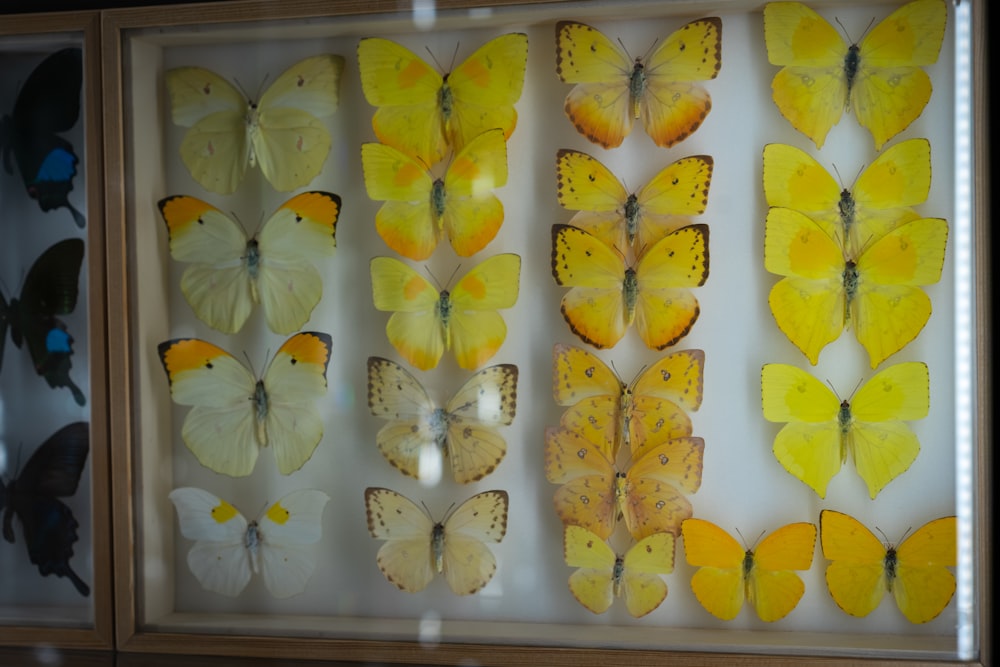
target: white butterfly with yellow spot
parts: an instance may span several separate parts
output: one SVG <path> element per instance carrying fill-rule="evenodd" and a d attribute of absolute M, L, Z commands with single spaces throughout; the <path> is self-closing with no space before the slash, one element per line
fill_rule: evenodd
<path fill-rule="evenodd" d="M 374 538 L 387 540 L 378 551 L 377 562 L 386 579 L 405 592 L 423 591 L 437 573 L 443 574 L 452 591 L 458 595 L 474 594 L 483 588 L 492 578 L 496 570 L 496 559 L 484 541 L 500 542 L 507 531 L 508 494 L 501 490 L 486 491 L 473 496 L 447 514 L 441 522 L 435 522 L 423 508 L 399 493 L 388 489 L 370 487 L 364 492 L 369 531 Z"/>
<path fill-rule="evenodd" d="M 275 598 L 286 598 L 302 593 L 317 564 L 307 546 L 319 541 L 322 531 L 321 516 L 329 497 L 321 491 L 309 489 L 294 491 L 267 508 L 256 521 L 248 522 L 233 505 L 202 489 L 182 486 L 168 494 L 177 511 L 181 531 L 185 538 L 197 541 L 188 553 L 187 560 L 191 571 L 205 589 L 232 597 L 239 595 L 250 581 L 251 572 L 261 575 L 268 590 Z"/>

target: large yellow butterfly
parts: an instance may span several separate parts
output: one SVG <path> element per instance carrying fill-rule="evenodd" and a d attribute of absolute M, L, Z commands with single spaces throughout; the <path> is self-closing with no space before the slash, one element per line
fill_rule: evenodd
<path fill-rule="evenodd" d="M 362 162 L 367 192 L 370 198 L 385 202 L 376 214 L 376 230 L 391 249 L 410 259 L 423 260 L 431 256 L 442 234 L 446 233 L 457 255 L 467 257 L 479 252 L 495 237 L 504 219 L 503 205 L 492 191 L 506 184 L 508 177 L 506 143 L 502 130 L 487 130 L 469 141 L 452 159 L 443 178 L 436 178 L 423 163 L 386 144 L 368 143 L 362 145 Z"/>
<path fill-rule="evenodd" d="M 190 196 L 174 196 L 159 201 L 159 208 L 169 233 L 171 255 L 175 260 L 191 264 L 182 275 L 181 289 L 198 318 L 210 326 L 225 333 L 235 333 L 243 327 L 255 303 L 261 303 L 269 328 L 276 333 L 289 334 L 303 328 L 322 295 L 322 277 L 311 261 L 332 255 L 336 246 L 335 233 L 342 201 L 338 195 L 319 191 L 302 193 L 286 201 L 264 224 L 257 235 L 250 239 L 241 225 L 210 204 Z"/>
<path fill-rule="evenodd" d="M 852 616 L 865 617 L 878 606 L 887 591 L 892 593 L 900 610 L 911 623 L 925 623 L 937 617 L 949 603 L 956 588 L 955 576 L 946 568 L 956 566 L 957 557 L 956 538 L 956 518 L 952 516 L 932 520 L 917 530 L 896 547 L 887 543 L 883 544 L 871 531 L 853 517 L 831 510 L 823 510 L 820 515 L 821 542 L 824 557 L 831 561 L 826 570 L 826 579 L 829 591 L 840 608 Z"/>
<path fill-rule="evenodd" d="M 318 490 L 306 489 L 291 492 L 267 508 L 258 519 L 248 522 L 233 505 L 202 489 L 190 487 L 175 488 L 168 496 L 176 508 L 182 535 L 197 542 L 188 552 L 187 561 L 192 572 L 205 589 L 229 596 L 238 596 L 249 582 L 252 573 L 260 573 L 269 592 L 276 598 L 287 598 L 303 592 L 315 568 L 316 558 L 307 547 L 319 541 L 322 531 L 322 512 L 330 497 Z"/>
<path fill-rule="evenodd" d="M 773 98 L 782 115 L 820 148 L 831 128 L 838 123 L 844 110 L 852 107 L 860 125 L 872 132 L 876 150 L 918 118 L 930 98 L 932 89 L 930 78 L 921 67 L 936 62 L 945 33 L 947 10 L 944 0 L 916 0 L 901 7 L 869 31 L 859 44 L 848 45 L 835 28 L 812 9 L 798 2 L 771 2 L 764 7 L 764 34 L 770 64 L 783 66 L 772 81 Z"/>
<path fill-rule="evenodd" d="M 369 487 L 365 492 L 368 527 L 373 538 L 387 540 L 378 551 L 377 562 L 386 579 L 404 591 L 413 593 L 424 590 L 436 573 L 443 574 L 451 590 L 458 595 L 474 594 L 484 587 L 492 578 L 496 570 L 496 559 L 484 541 L 501 542 L 507 529 L 508 494 L 501 490 L 486 491 L 473 496 L 457 507 L 440 522 L 435 522 L 422 507 L 396 492 L 388 489 Z"/>
<path fill-rule="evenodd" d="M 374 306 L 381 311 L 394 311 L 385 328 L 388 338 L 398 352 L 410 363 L 422 370 L 436 367 L 444 351 L 453 348 L 458 365 L 465 369 L 476 369 L 493 357 L 505 340 L 507 327 L 497 310 L 513 307 L 517 299 L 519 288 L 520 256 L 508 253 L 496 255 L 485 260 L 462 277 L 451 292 L 444 290 L 439 293 L 430 282 L 404 263 L 391 257 L 374 257 L 370 263 Z"/>
<path fill-rule="evenodd" d="M 614 347 L 623 336 L 628 326 L 634 323 L 643 342 L 651 349 L 661 350 L 676 343 L 690 331 L 700 312 L 698 301 L 688 288 L 702 285 L 707 280 L 709 269 L 708 226 L 703 224 L 685 226 L 672 232 L 644 251 L 634 266 L 627 266 L 621 253 L 609 247 L 592 234 L 573 226 L 556 224 L 552 229 L 552 272 L 557 284 L 573 288 L 562 297 L 561 310 L 572 331 L 585 342 L 597 348 Z"/>
<path fill-rule="evenodd" d="M 670 232 L 691 223 L 687 216 L 705 213 L 714 162 L 710 156 L 693 156 L 679 159 L 663 169 L 638 191 L 630 193 L 605 165 L 589 155 L 578 151 L 563 149 L 557 153 L 557 194 L 559 202 L 564 208 L 577 212 L 568 223 L 589 232 L 609 246 L 623 252 L 629 247 L 638 256 Z"/>
<path fill-rule="evenodd" d="M 832 176 L 812 157 L 800 149 L 784 144 L 770 144 L 765 146 L 763 154 L 763 178 L 765 195 L 769 205 L 794 209 L 806 215 L 823 227 L 829 236 L 841 242 L 848 256 L 855 257 L 866 247 L 899 225 L 921 217 L 910 207 L 923 203 L 927 198 L 931 181 L 930 143 L 925 139 L 912 139 L 893 145 L 878 156 L 859 176 L 851 189 L 840 189 Z"/>
<path fill-rule="evenodd" d="M 521 96 L 527 59 L 528 43 L 526 34 L 510 33 L 495 38 L 483 45 L 450 73 L 443 76 L 410 50 L 390 40 L 375 37 L 359 40 L 358 58 L 362 88 L 368 102 L 377 108 L 372 121 L 374 131 L 379 140 L 431 165 L 444 159 L 449 146 L 456 152 L 485 130 L 501 128 L 508 139 L 516 125 L 517 115 L 514 105 Z"/>
<path fill-rule="evenodd" d="M 190 338 L 165 341 L 158 346 L 159 355 L 169 379 L 172 398 L 177 404 L 193 406 L 184 419 L 182 438 L 201 463 L 215 472 L 235 477 L 248 476 L 254 468 L 260 447 L 273 446 L 279 472 L 286 475 L 298 470 L 309 460 L 323 435 L 323 420 L 315 402 L 326 393 L 326 372 L 331 350 L 331 337 L 326 333 L 304 332 L 288 338 L 270 362 L 261 379 L 257 380 L 248 368 L 229 353 L 206 341 Z"/>
<path fill-rule="evenodd" d="M 845 256 L 840 244 L 829 235 L 822 225 L 792 209 L 775 207 L 769 210 L 765 225 L 765 267 L 770 272 L 784 277 L 770 291 L 769 304 L 778 327 L 815 366 L 822 348 L 839 337 L 844 329 L 853 327 L 858 340 L 867 351 L 872 369 L 917 337 L 931 315 L 931 299 L 919 286 L 936 283 L 941 277 L 949 227 L 944 219 L 921 218 L 901 225 L 865 247 L 858 257 Z"/>
<path fill-rule="evenodd" d="M 649 438 L 666 439 L 689 436 L 692 432 L 691 420 L 685 411 L 698 411 L 703 398 L 704 352 L 698 349 L 677 351 L 666 354 L 626 384 L 601 359 L 582 348 L 557 343 L 553 350 L 553 393 L 556 404 L 567 407 L 561 418 L 561 425 L 604 447 L 614 458 L 623 444 L 631 454 Z"/>
<path fill-rule="evenodd" d="M 929 372 L 923 362 L 905 362 L 885 368 L 858 389 L 852 399 L 839 400 L 831 390 L 811 375 L 796 367 L 783 364 L 765 364 L 761 374 L 763 413 L 768 422 L 788 422 L 775 437 L 773 451 L 779 462 L 793 475 L 809 486 L 821 497 L 825 498 L 828 484 L 850 455 L 859 474 L 865 482 L 872 499 L 890 482 L 908 469 L 919 453 L 920 445 L 917 437 L 903 421 L 925 418 L 929 410 Z"/>
<path fill-rule="evenodd" d="M 563 523 L 582 526 L 605 539 L 611 535 L 621 515 L 632 538 L 639 539 L 660 532 L 678 533 L 682 521 L 692 515 L 692 506 L 684 494 L 695 493 L 701 486 L 704 441 L 696 436 L 673 439 L 651 438 L 642 443 L 631 457 L 633 462 L 625 469 L 618 469 L 609 450 L 570 430 L 548 427 L 545 436 L 545 473 L 548 481 L 562 485 L 554 495 L 555 510 Z"/>
<path fill-rule="evenodd" d="M 709 613 L 723 620 L 731 620 L 737 616 L 745 600 L 752 605 L 760 619 L 767 622 L 779 621 L 794 609 L 804 592 L 805 584 L 795 572 L 811 568 L 816 538 L 816 527 L 810 523 L 794 523 L 786 525 L 766 536 L 754 549 L 742 547 L 731 535 L 709 521 L 692 518 L 682 524 L 682 533 L 687 563 L 699 568 L 692 577 L 691 586 L 696 598 Z"/>
<path fill-rule="evenodd" d="M 647 133 L 657 146 L 670 147 L 696 131 L 712 108 L 709 92 L 695 82 L 716 78 L 721 66 L 721 19 L 713 17 L 693 21 L 681 27 L 663 41 L 649 57 L 632 59 L 610 39 L 591 26 L 579 22 L 562 21 L 556 24 L 557 59 L 556 70 L 561 81 L 575 85 L 566 98 L 565 111 L 579 132 L 593 142 L 607 149 L 619 146 L 631 130 L 635 120 L 640 119 Z"/>
<path fill-rule="evenodd" d="M 342 56 L 325 54 L 302 60 L 285 71 L 270 85 L 257 102 L 248 99 L 235 87 L 217 74 L 200 67 L 182 67 L 169 70 L 165 74 L 174 124 L 190 128 L 181 143 L 180 154 L 192 177 L 207 190 L 222 194 L 232 194 L 243 179 L 247 166 L 254 167 L 258 162 L 264 175 L 276 190 L 289 191 L 309 184 L 320 172 L 330 149 L 331 139 L 329 132 L 320 119 L 332 115 L 339 105 L 339 82 L 344 63 Z"/>
<path fill-rule="evenodd" d="M 569 588 L 581 605 L 596 614 L 604 613 L 611 605 L 615 597 L 624 597 L 627 610 L 634 618 L 642 617 L 656 609 L 668 595 L 667 585 L 660 575 L 673 573 L 675 550 L 675 539 L 672 533 L 656 533 L 637 542 L 623 555 L 616 554 L 603 539 L 581 526 L 567 525 L 564 529 L 564 558 L 567 565 L 578 568 L 569 576 Z"/>
<path fill-rule="evenodd" d="M 495 469 L 506 454 L 506 442 L 495 428 L 512 424 L 516 410 L 518 368 L 510 364 L 493 365 L 475 373 L 441 409 L 437 406 L 417 379 L 401 366 L 387 359 L 372 356 L 368 360 L 368 404 L 372 414 L 391 421 L 380 429 L 376 439 L 379 450 L 390 463 L 404 474 L 433 483 L 440 477 L 440 456 L 450 458 L 452 472 L 456 481 L 463 484 L 481 479 Z"/>

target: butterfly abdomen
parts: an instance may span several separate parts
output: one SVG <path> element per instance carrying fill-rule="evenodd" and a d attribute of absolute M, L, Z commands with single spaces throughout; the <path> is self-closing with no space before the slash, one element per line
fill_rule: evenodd
<path fill-rule="evenodd" d="M 252 399 L 254 406 L 257 440 L 260 446 L 266 446 L 268 441 L 266 425 L 268 413 L 268 396 L 264 384 L 262 380 L 257 380 L 256 385 L 255 392 Z"/>
<path fill-rule="evenodd" d="M 884 558 L 884 564 L 885 582 L 887 591 L 891 593 L 895 582 L 897 565 L 898 562 L 896 549 L 893 547 L 889 547 Z"/>
<path fill-rule="evenodd" d="M 441 219 L 444 214 L 447 201 L 446 196 L 445 185 L 442 179 L 439 178 L 434 181 L 431 191 L 430 201 L 433 217 L 439 228 Z"/>
<path fill-rule="evenodd" d="M 620 555 L 616 555 L 615 561 L 612 572 L 612 584 L 614 596 L 619 598 L 621 595 L 621 586 L 624 579 L 625 569 L 624 557 Z"/>
<path fill-rule="evenodd" d="M 634 64 L 633 68 L 629 81 L 629 86 L 631 113 L 633 119 L 639 119 L 641 114 L 641 102 L 646 90 L 646 78 L 644 64 L 637 58 Z"/>
<path fill-rule="evenodd" d="M 635 269 L 629 266 L 625 271 L 622 290 L 623 294 L 624 305 L 623 312 L 625 325 L 628 326 L 634 321 L 639 293 L 639 285 Z"/>
<path fill-rule="evenodd" d="M 848 49 L 844 62 L 844 72 L 847 92 L 845 100 L 845 108 L 850 107 L 852 89 L 858 72 L 861 60 L 860 53 L 860 49 L 857 44 L 853 44 Z"/>
<path fill-rule="evenodd" d="M 432 528 L 430 544 L 432 561 L 435 572 L 439 573 L 443 573 L 444 569 L 445 533 L 444 525 L 441 523 L 436 523 Z"/>
<path fill-rule="evenodd" d="M 639 218 L 641 211 L 637 196 L 633 193 L 629 193 L 624 206 L 624 216 L 627 238 L 629 245 L 633 245 L 638 234 L 639 230 Z"/>
<path fill-rule="evenodd" d="M 251 567 L 254 573 L 259 573 L 258 550 L 261 542 L 259 529 L 257 521 L 251 521 L 248 525 L 244 540 L 244 545 L 247 550 L 251 564 Z"/>

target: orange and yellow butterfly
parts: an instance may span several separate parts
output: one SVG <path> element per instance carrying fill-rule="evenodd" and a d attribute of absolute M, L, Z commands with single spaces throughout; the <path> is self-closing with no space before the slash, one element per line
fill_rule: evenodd
<path fill-rule="evenodd" d="M 439 293 L 430 282 L 406 264 L 392 257 L 374 257 L 370 264 L 374 304 L 377 310 L 393 312 L 386 326 L 388 340 L 406 360 L 422 371 L 436 367 L 444 351 L 453 348 L 458 365 L 463 369 L 476 370 L 496 354 L 506 337 L 506 324 L 497 310 L 513 307 L 517 299 L 519 288 L 520 260 L 519 255 L 507 253 L 493 256 L 483 261 L 462 277 L 451 292 L 444 290 Z"/>
<path fill-rule="evenodd" d="M 525 34 L 509 33 L 490 40 L 444 77 L 410 50 L 390 40 L 372 37 L 359 40 L 358 60 L 363 91 L 369 104 L 378 107 L 372 119 L 373 129 L 379 140 L 431 165 L 442 160 L 450 148 L 456 152 L 484 131 L 499 128 L 508 139 L 516 127 L 517 115 L 514 105 L 521 96 L 527 60 L 528 40 Z"/>
<path fill-rule="evenodd" d="M 161 200 L 158 205 L 168 229 L 171 255 L 175 260 L 191 264 L 181 277 L 181 290 L 198 318 L 213 328 L 229 334 L 238 332 L 244 325 L 256 303 L 261 303 L 268 326 L 275 333 L 288 334 L 301 330 L 322 297 L 322 277 L 311 261 L 331 256 L 336 248 L 335 233 L 341 205 L 340 196 L 326 192 L 313 191 L 301 193 L 285 202 L 264 224 L 254 237 L 249 238 L 241 225 L 210 204 L 190 196 L 174 196 Z"/>
<path fill-rule="evenodd" d="M 703 398 L 704 352 L 697 349 L 676 351 L 666 354 L 626 384 L 598 357 L 583 348 L 556 343 L 553 350 L 553 393 L 556 404 L 567 407 L 561 418 L 561 425 L 604 447 L 614 458 L 623 444 L 631 454 L 649 439 L 668 439 L 689 436 L 693 429 L 687 411 L 698 411 Z"/>
<path fill-rule="evenodd" d="M 859 474 L 866 484 L 872 500 L 890 482 L 908 469 L 919 453 L 920 447 L 917 435 L 903 422 L 925 418 L 929 411 L 929 375 L 927 365 L 921 362 L 905 362 L 885 368 L 858 389 L 853 397 L 842 401 L 826 386 L 810 374 L 796 367 L 783 364 L 765 364 L 761 375 L 763 415 L 770 422 L 787 422 L 774 439 L 773 453 L 786 470 L 812 488 L 821 498 L 825 498 L 828 484 L 850 455 Z"/>
<path fill-rule="evenodd" d="M 619 469 L 607 448 L 563 427 L 548 427 L 545 434 L 545 474 L 548 481 L 563 485 L 555 492 L 554 501 L 556 512 L 564 524 L 580 525 L 605 539 L 611 535 L 620 516 L 634 539 L 641 539 L 651 534 L 665 532 L 678 533 L 682 521 L 692 515 L 692 507 L 685 494 L 695 493 L 701 485 L 704 440 L 695 436 L 673 439 L 651 438 L 642 443 L 631 457 L 633 462 L 627 468 Z"/>
<path fill-rule="evenodd" d="M 557 153 L 557 194 L 560 206 L 578 212 L 570 219 L 569 224 L 589 232 L 609 246 L 623 252 L 629 247 L 638 256 L 670 232 L 691 223 L 687 216 L 703 214 L 706 208 L 714 163 L 710 156 L 694 156 L 682 158 L 668 165 L 636 192 L 629 192 L 607 167 L 593 157 L 579 151 L 562 149 Z"/>
<path fill-rule="evenodd" d="M 442 574 L 455 595 L 475 594 L 491 580 L 496 570 L 496 559 L 484 542 L 500 542 L 506 533 L 509 500 L 507 492 L 500 490 L 486 491 L 473 496 L 449 513 L 439 522 L 434 521 L 425 510 L 404 496 L 390 489 L 369 487 L 364 491 L 368 528 L 373 538 L 385 540 L 377 555 L 377 564 L 387 580 L 406 592 L 414 593 L 424 590 L 437 573 Z"/>
<path fill-rule="evenodd" d="M 599 349 L 614 347 L 624 335 L 627 328 L 634 323 L 642 340 L 650 349 L 661 350 L 676 343 L 690 331 L 700 312 L 698 301 L 688 288 L 704 285 L 709 271 L 708 226 L 703 224 L 685 226 L 672 232 L 645 251 L 633 266 L 627 266 L 621 253 L 609 247 L 592 234 L 573 226 L 556 224 L 552 229 L 552 274 L 559 285 L 572 287 L 561 299 L 561 311 L 571 330 L 585 342 Z"/>
<path fill-rule="evenodd" d="M 764 7 L 764 35 L 770 64 L 783 66 L 772 81 L 773 99 L 781 113 L 796 128 L 821 148 L 830 129 L 838 123 L 845 109 L 852 108 L 860 124 L 872 133 L 876 151 L 919 117 L 930 98 L 932 90 L 930 78 L 921 67 L 936 62 L 943 40 L 947 19 L 947 8 L 944 0 L 916 0 L 899 8 L 869 31 L 859 44 L 848 45 L 835 28 L 812 9 L 798 2 L 771 2 Z"/>
<path fill-rule="evenodd" d="M 441 236 L 446 234 L 458 256 L 468 257 L 482 250 L 496 235 L 504 220 L 504 208 L 492 191 L 506 184 L 508 176 L 506 142 L 502 130 L 487 130 L 471 140 L 454 155 L 443 178 L 436 178 L 422 162 L 387 144 L 367 143 L 362 145 L 362 162 L 367 192 L 370 198 L 385 202 L 376 214 L 376 230 L 390 248 L 408 259 L 423 260 L 431 256 Z"/>
<path fill-rule="evenodd" d="M 168 70 L 165 75 L 174 124 L 188 128 L 180 147 L 182 160 L 194 179 L 207 190 L 221 194 L 232 194 L 243 179 L 247 166 L 253 167 L 259 163 L 262 173 L 277 191 L 290 191 L 306 185 L 321 172 L 331 145 L 330 134 L 321 119 L 333 114 L 339 105 L 339 83 L 345 60 L 339 55 L 326 54 L 304 59 L 283 72 L 264 92 L 258 101 L 248 100 L 243 93 L 219 75 L 200 67 L 181 67 Z"/>
<path fill-rule="evenodd" d="M 639 618 L 656 609 L 667 596 L 668 587 L 660 575 L 673 573 L 675 550 L 675 539 L 672 533 L 656 533 L 636 542 L 622 555 L 616 554 L 603 539 L 582 527 L 567 524 L 564 528 L 564 558 L 567 565 L 578 568 L 569 576 L 569 588 L 578 602 L 593 613 L 603 614 L 611 605 L 615 597 L 624 597 L 627 610 L 634 617 Z"/>
<path fill-rule="evenodd" d="M 721 20 L 713 16 L 693 21 L 681 27 L 668 37 L 646 58 L 633 59 L 597 29 L 582 23 L 561 20 L 556 26 L 557 59 L 556 72 L 564 83 L 576 84 L 565 99 L 566 114 L 581 134 L 591 141 L 605 148 L 617 148 L 631 131 L 634 121 L 640 119 L 647 133 L 657 146 L 669 147 L 684 139 L 697 130 L 711 109 L 711 99 L 708 92 L 696 82 L 714 79 L 721 68 Z"/>
<path fill-rule="evenodd" d="M 177 404 L 193 406 L 184 419 L 181 438 L 203 465 L 216 472 L 234 477 L 247 476 L 253 471 L 260 448 L 272 445 L 280 474 L 287 475 L 299 469 L 309 460 L 323 435 L 323 420 L 316 402 L 327 390 L 326 374 L 331 348 L 331 337 L 326 333 L 304 332 L 290 337 L 279 349 L 259 380 L 235 357 L 211 343 L 193 338 L 169 340 L 159 344 L 158 352 L 169 380 L 172 398 Z"/>
<path fill-rule="evenodd" d="M 695 596 L 708 612 L 722 620 L 731 620 L 737 616 L 745 600 L 752 605 L 761 620 L 768 622 L 780 620 L 795 608 L 805 590 L 805 584 L 795 572 L 811 568 L 816 538 L 816 527 L 810 523 L 790 523 L 769 534 L 754 548 L 744 548 L 729 534 L 709 521 L 692 518 L 682 524 L 682 533 L 687 563 L 699 568 L 692 577 L 691 586 Z"/>
<path fill-rule="evenodd" d="M 840 241 L 848 256 L 857 256 L 866 247 L 900 225 L 921 217 L 911 207 L 922 203 L 927 199 L 931 182 L 931 166 L 930 145 L 926 139 L 912 139 L 893 145 L 878 156 L 860 175 L 850 189 L 841 189 L 831 175 L 812 157 L 800 149 L 784 144 L 766 144 L 763 153 L 763 179 L 765 196 L 769 205 L 794 209 L 806 215 L 822 227 L 830 237 Z"/>
<path fill-rule="evenodd" d="M 512 423 L 516 410 L 518 368 L 510 364 L 493 365 L 477 372 L 460 388 L 444 407 L 437 406 L 417 379 L 397 363 L 378 357 L 368 357 L 368 403 L 371 414 L 391 421 L 381 428 L 376 437 L 379 450 L 390 463 L 406 475 L 434 483 L 440 476 L 440 456 L 449 458 L 455 481 L 464 484 L 481 479 L 494 470 L 506 454 L 506 442 L 496 429 Z"/>
<path fill-rule="evenodd" d="M 778 327 L 814 366 L 823 348 L 838 338 L 844 329 L 852 327 L 858 340 L 867 351 L 872 369 L 915 339 L 931 315 L 931 300 L 919 286 L 936 283 L 941 277 L 949 226 L 944 219 L 922 218 L 901 225 L 865 247 L 858 256 L 845 256 L 840 243 L 831 238 L 824 227 L 801 213 L 791 209 L 776 207 L 769 210 L 765 225 L 765 269 L 783 277 L 771 290 L 768 302 Z"/>
<path fill-rule="evenodd" d="M 950 516 L 930 521 L 896 546 L 882 542 L 867 528 L 853 517 L 831 510 L 823 510 L 820 515 L 820 528 L 823 556 L 832 562 L 826 568 L 826 579 L 829 591 L 840 608 L 852 616 L 865 617 L 878 606 L 886 592 L 892 593 L 900 610 L 911 623 L 925 623 L 937 617 L 949 603 L 956 588 L 955 576 L 947 568 L 956 566 L 957 557 L 956 538 L 956 517 Z"/>

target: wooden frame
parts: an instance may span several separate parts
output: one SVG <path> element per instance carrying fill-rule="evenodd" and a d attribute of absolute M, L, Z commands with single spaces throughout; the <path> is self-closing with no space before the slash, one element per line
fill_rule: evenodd
<path fill-rule="evenodd" d="M 104 15 L 103 32 L 104 75 L 106 84 L 105 133 L 107 163 L 109 360 L 110 404 L 128 407 L 111 414 L 114 517 L 117 646 L 123 652 L 353 660 L 453 665 L 471 659 L 486 664 L 598 664 L 623 661 L 632 664 L 730 664 L 735 657 L 746 665 L 805 664 L 821 656 L 804 649 L 813 643 L 830 649 L 837 642 L 817 633 L 800 633 L 793 639 L 785 636 L 775 644 L 742 637 L 737 645 L 701 650 L 726 632 L 702 635 L 697 650 L 683 640 L 676 641 L 680 649 L 648 650 L 641 636 L 623 627 L 615 649 L 583 641 L 580 631 L 495 623 L 495 637 L 512 636 L 518 640 L 478 643 L 476 633 L 454 624 L 446 642 L 425 644 L 407 635 L 413 628 L 380 618 L 387 635 L 405 638 L 386 640 L 364 629 L 366 619 L 353 619 L 354 637 L 349 629 L 330 631 L 322 617 L 296 618 L 302 632 L 285 634 L 272 629 L 273 616 L 190 615 L 216 631 L 207 633 L 179 630 L 170 623 L 144 622 L 143 573 L 138 560 L 145 507 L 139 499 L 144 478 L 139 463 L 141 399 L 149 387 L 139 386 L 145 377 L 133 355 L 136 338 L 136 266 L 166 276 L 165 250 L 144 248 L 141 261 L 137 259 L 133 196 L 138 186 L 147 194 L 162 196 L 163 181 L 136 183 L 130 160 L 129 138 L 135 137 L 128 100 L 131 36 L 188 25 L 266 41 L 270 27 L 299 22 L 314 31 L 334 16 L 346 19 L 393 17 L 396 2 L 294 2 L 281 4 L 240 0 L 234 3 L 107 11 Z M 992 488 L 987 476 L 992 427 L 990 412 L 991 380 L 982 365 L 989 340 L 988 285 L 990 259 L 986 234 L 989 202 L 986 187 L 974 187 L 975 315 L 977 322 L 972 345 L 979 363 L 974 367 L 976 430 L 971 474 L 974 491 L 974 579 L 981 591 L 989 590 L 991 534 L 984 509 L 989 507 Z M 979 592 L 974 621 L 975 649 L 972 659 L 933 659 L 924 664 L 989 664 L 991 649 L 989 608 Z M 722 3 L 670 2 L 663 12 L 693 17 L 713 12 L 758 11 L 763 3 L 734 1 Z M 438 11 L 499 7 L 560 14 L 558 3 L 508 2 L 438 2 Z M 922 657 L 919 649 L 915 653 L 897 652 L 820 653 L 829 664 L 851 664 L 857 657 L 876 657 L 886 664 Z M 985 90 L 984 25 L 972 22 L 974 90 Z M 984 100 L 974 95 L 975 147 L 984 133 Z M 603 10 L 568 2 L 563 15 L 598 18 Z M 986 156 L 974 151 L 975 185 L 988 183 Z M 154 41 L 142 44 L 152 62 L 162 64 L 162 46 Z M 981 17 L 984 2 L 971 2 L 973 14 Z M 620 648 L 631 640 L 643 648 Z M 164 401 L 162 389 L 154 400 Z M 604 16 L 614 10 L 604 6 Z"/>
<path fill-rule="evenodd" d="M 71 651 L 101 649 L 108 651 L 113 648 L 113 591 L 111 539 L 110 454 L 108 431 L 106 320 L 106 288 L 103 143 L 101 122 L 103 105 L 101 64 L 100 15 L 96 10 L 58 14 L 32 14 L 6 17 L 0 31 L 0 40 L 33 35 L 58 37 L 67 34 L 79 34 L 84 56 L 84 87 L 82 98 L 81 116 L 84 120 L 85 155 L 78 168 L 86 174 L 86 228 L 88 290 L 85 297 L 89 312 L 88 344 L 90 384 L 84 388 L 90 411 L 90 470 L 93 578 L 91 583 L 92 621 L 83 627 L 60 627 L 45 622 L 44 614 L 22 625 L 0 625 L 0 647 L 48 645 Z"/>

